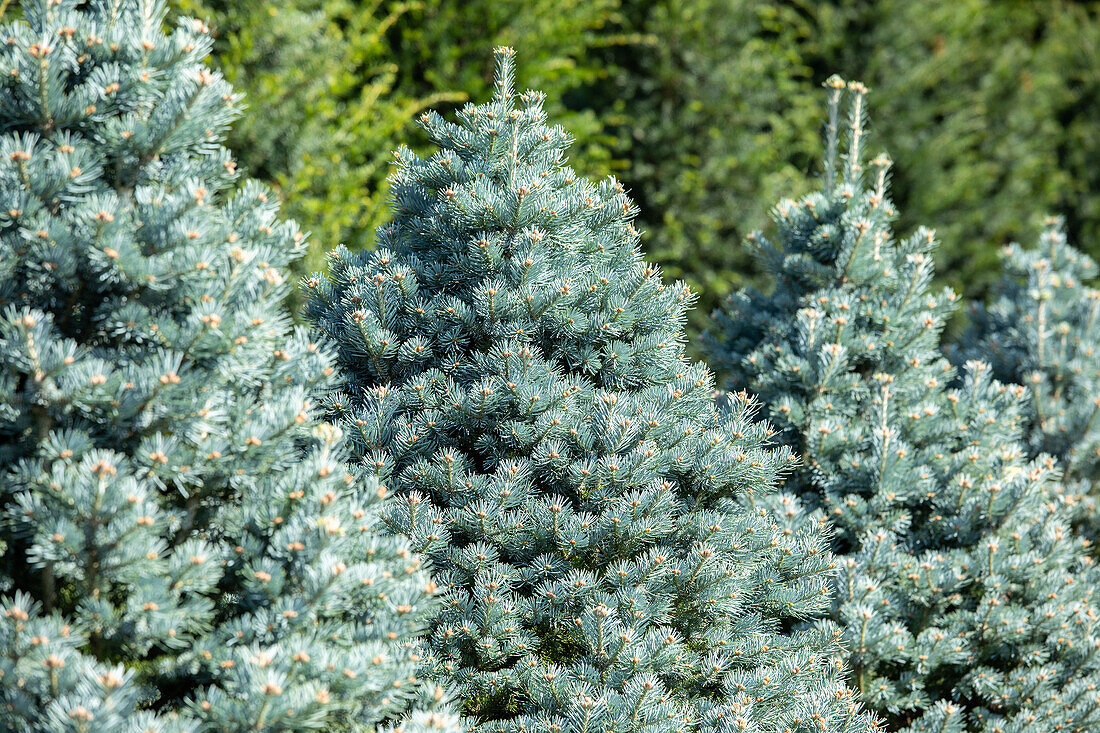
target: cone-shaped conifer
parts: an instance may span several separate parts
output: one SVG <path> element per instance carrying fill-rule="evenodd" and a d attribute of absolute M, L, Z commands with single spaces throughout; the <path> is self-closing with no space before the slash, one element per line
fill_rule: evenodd
<path fill-rule="evenodd" d="M 21 4 L 23 19 L 0 29 L 0 386 L 0 731 L 306 731 L 334 725 L 367 732 L 417 691 L 411 641 L 432 606 L 431 580 L 406 543 L 377 533 L 381 497 L 374 479 L 356 481 L 346 472 L 340 429 L 315 418 L 309 395 L 333 379 L 333 358 L 282 312 L 287 264 L 303 253 L 304 239 L 293 223 L 279 221 L 274 198 L 258 185 L 238 178 L 234 162 L 220 142 L 240 103 L 223 79 L 202 63 L 211 46 L 206 26 L 190 19 L 168 34 L 161 29 L 166 5 L 156 0 L 32 0 Z M 410 727 L 437 728 L 454 723 L 452 717 L 419 718 Z"/>
<path fill-rule="evenodd" d="M 428 675 L 457 685 L 481 731 L 762 731 L 865 731 L 870 724 L 840 680 L 833 628 L 789 628 L 828 608 L 832 563 L 817 516 L 787 533 L 748 502 L 749 495 L 768 493 L 792 454 L 768 446 L 769 431 L 742 397 L 721 417 L 713 406 L 711 373 L 683 358 L 683 320 L 693 296 L 682 284 L 669 285 L 639 255 L 634 205 L 615 180 L 591 184 L 564 165 L 570 135 L 546 122 L 540 93 L 514 94 L 511 50 L 499 49 L 494 99 L 464 108 L 455 123 L 425 114 L 422 127 L 441 150 L 423 160 L 405 148 L 396 154 L 394 223 L 379 230 L 377 253 L 334 252 L 331 276 L 307 280 L 308 314 L 337 345 L 346 384 L 330 405 L 352 439 L 356 459 L 405 502 L 387 521 L 430 558 L 445 590 L 445 608 L 427 641 Z"/>
<path fill-rule="evenodd" d="M 887 158 L 864 159 L 865 88 L 833 78 L 827 85 L 830 97 L 823 190 L 796 201 L 783 201 L 775 208 L 775 241 L 756 234 L 749 243 L 775 277 L 769 294 L 749 289 L 734 294 L 717 317 L 707 346 L 734 386 L 759 393 L 783 438 L 804 458 L 774 505 L 795 521 L 806 511 L 824 510 L 837 526 L 835 549 L 843 556 L 834 619 L 844 628 L 857 687 L 893 730 L 954 732 L 1095 731 L 1100 729 L 1100 636 L 1097 632 L 1097 573 L 1057 494 L 1058 465 L 1047 455 L 1030 460 L 1021 436 L 1028 393 L 994 381 L 985 362 L 968 362 L 959 373 L 939 354 L 939 336 L 956 299 L 952 293 L 932 291 L 934 237 L 927 229 L 896 241 L 890 224 L 896 213 L 888 197 Z M 838 155 L 842 97 L 850 97 L 847 156 Z"/>

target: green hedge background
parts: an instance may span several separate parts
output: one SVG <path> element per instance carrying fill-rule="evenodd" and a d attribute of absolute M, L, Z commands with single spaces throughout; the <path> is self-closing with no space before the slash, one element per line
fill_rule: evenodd
<path fill-rule="evenodd" d="M 247 96 L 251 114 L 237 126 L 231 142 L 249 172 L 270 182 L 286 201 L 286 212 L 313 233 L 311 257 L 303 269 L 320 268 L 323 252 L 342 242 L 352 248 L 372 247 L 374 227 L 385 218 L 385 179 L 391 150 L 401 143 L 423 147 L 414 119 L 425 107 L 446 108 L 487 97 L 495 44 L 517 47 L 520 85 L 547 91 L 551 115 L 577 136 L 573 165 L 586 175 L 616 174 L 642 206 L 646 250 L 671 276 L 684 278 L 702 295 L 690 329 L 695 336 L 722 294 L 758 276 L 739 244 L 745 234 L 766 224 L 769 202 L 803 193 L 817 174 L 824 99 L 819 84 L 832 73 L 863 81 L 872 89 L 870 148 L 893 156 L 901 233 L 925 223 L 940 233 L 939 271 L 946 282 L 972 297 L 982 295 L 995 277 L 998 246 L 1010 241 L 1032 242 L 1048 212 L 1065 216 L 1071 240 L 1096 257 L 1100 248 L 1100 3 L 1059 0 L 761 0 L 174 0 L 174 12 L 206 18 L 218 37 L 213 63 Z"/>

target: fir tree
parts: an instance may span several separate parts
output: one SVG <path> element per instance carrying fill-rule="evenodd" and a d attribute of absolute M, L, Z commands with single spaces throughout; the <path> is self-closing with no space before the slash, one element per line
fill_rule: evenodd
<path fill-rule="evenodd" d="M 682 324 L 692 296 L 683 284 L 669 285 L 639 255 L 634 206 L 615 180 L 589 184 L 564 164 L 570 136 L 546 123 L 541 93 L 514 94 L 511 49 L 498 49 L 494 99 L 462 110 L 454 124 L 430 112 L 421 121 L 440 152 L 423 159 L 402 148 L 391 181 L 396 203 L 395 222 L 379 230 L 377 253 L 334 252 L 331 276 L 307 279 L 308 314 L 337 345 L 346 385 L 329 403 L 352 439 L 358 464 L 375 474 L 404 501 L 386 520 L 430 558 L 445 591 L 445 607 L 426 642 L 429 676 L 456 684 L 480 731 L 864 731 L 871 725 L 840 680 L 834 629 L 824 626 L 789 630 L 790 621 L 810 618 L 827 606 L 832 564 L 818 516 L 786 533 L 745 497 L 769 491 L 792 454 L 767 447 L 769 432 L 746 398 L 734 398 L 727 416 L 714 411 L 710 372 L 684 359 Z"/>
<path fill-rule="evenodd" d="M 706 343 L 734 386 L 758 392 L 786 441 L 804 458 L 775 505 L 794 521 L 807 510 L 825 510 L 837 526 L 835 549 L 844 557 L 833 618 L 844 628 L 856 684 L 869 704 L 885 716 L 891 729 L 917 732 L 1094 731 L 1100 727 L 1100 641 L 1095 593 L 1097 573 L 1057 496 L 1057 466 L 1048 455 L 1029 460 L 1021 435 L 1028 393 L 993 381 L 988 365 L 971 360 L 958 373 L 939 353 L 939 336 L 956 303 L 952 292 L 932 292 L 934 236 L 927 229 L 896 241 L 890 224 L 896 213 L 888 196 L 888 159 L 863 159 L 865 88 L 833 78 L 828 83 L 830 97 L 823 190 L 775 208 L 776 242 L 755 234 L 749 244 L 775 278 L 771 293 L 744 290 L 730 297 Z M 846 156 L 838 155 L 841 100 L 847 89 L 851 99 Z"/>
<path fill-rule="evenodd" d="M 1100 292 L 1088 284 L 1097 280 L 1097 263 L 1067 243 L 1061 219 L 1048 219 L 1036 250 L 1026 250 L 1015 244 L 1003 249 L 1004 276 L 987 307 L 976 303 L 971 312 L 972 326 L 952 352 L 957 359 L 980 358 L 990 363 L 997 379 L 1022 385 L 1031 393 L 1025 435 L 1031 455 L 1046 453 L 1057 457 L 1064 466 L 1064 484 L 1071 502 L 1079 502 L 1082 528 L 1094 539 L 1100 523 L 1093 487 L 1100 478 Z"/>
<path fill-rule="evenodd" d="M 0 728 L 10 731 L 179 731 L 312 730 L 331 725 L 361 732 L 400 710 L 418 688 L 412 639 L 431 609 L 432 582 L 405 543 L 377 534 L 382 493 L 372 479 L 356 481 L 345 471 L 340 429 L 316 419 L 309 395 L 333 380 L 333 358 L 281 311 L 286 266 L 304 251 L 304 238 L 259 184 L 240 180 L 229 152 L 220 143 L 240 101 L 222 78 L 202 65 L 211 45 L 205 24 L 189 19 L 167 34 L 161 29 L 165 3 L 155 0 L 38 0 L 22 3 L 23 20 L 4 26 L 0 56 L 0 395 L 0 545 Z M 437 729 L 455 723 L 448 715 L 420 714 L 408 728 Z"/>

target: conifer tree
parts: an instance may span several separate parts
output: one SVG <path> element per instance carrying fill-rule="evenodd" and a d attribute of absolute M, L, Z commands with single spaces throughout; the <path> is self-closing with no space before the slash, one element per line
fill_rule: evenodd
<path fill-rule="evenodd" d="M 33 0 L 22 4 L 23 19 L 3 27 L 0 53 L 0 401 L 0 729 L 11 731 L 297 731 L 333 727 L 364 732 L 399 712 L 418 689 L 413 639 L 431 608 L 432 582 L 406 543 L 377 533 L 383 494 L 372 479 L 356 480 L 345 471 L 340 429 L 317 419 L 309 395 L 334 379 L 333 358 L 281 311 L 287 265 L 304 251 L 304 238 L 293 223 L 279 221 L 277 207 L 262 186 L 241 179 L 222 140 L 240 101 L 221 77 L 203 66 L 210 44 L 206 25 L 190 19 L 166 35 L 160 0 Z M 453 726 L 453 717 L 428 712 L 408 722 L 408 730 Z"/>
<path fill-rule="evenodd" d="M 1063 484 L 1069 500 L 1077 505 L 1083 530 L 1094 539 L 1100 526 L 1094 487 L 1100 479 L 1100 292 L 1089 284 L 1097 280 L 1097 263 L 1067 242 L 1060 218 L 1048 219 L 1036 249 L 1026 250 L 1014 243 L 1002 251 L 1004 274 L 988 305 L 974 304 L 971 313 L 971 327 L 951 351 L 956 359 L 978 358 L 989 362 L 997 379 L 1025 386 L 1031 396 L 1026 415 L 1025 437 L 1031 455 L 1045 453 L 1058 457 L 1064 468 Z"/>
<path fill-rule="evenodd" d="M 865 88 L 833 78 L 827 83 L 830 97 L 823 190 L 796 201 L 782 201 L 775 210 L 776 241 L 754 234 L 749 245 L 775 278 L 769 294 L 746 289 L 731 296 L 707 339 L 708 348 L 735 388 L 758 392 L 782 437 L 804 458 L 783 493 L 771 501 L 794 522 L 805 511 L 824 510 L 837 526 L 835 550 L 843 557 L 833 618 L 844 628 L 856 685 L 871 707 L 885 715 L 890 730 L 1001 733 L 1008 731 L 1096 731 L 1100 725 L 1100 636 L 1097 632 L 1096 570 L 1057 495 L 1058 467 L 1048 455 L 1030 459 L 1021 438 L 1027 392 L 995 381 L 987 364 L 971 360 L 957 372 L 939 353 L 940 333 L 956 302 L 952 292 L 932 292 L 934 234 L 923 228 L 907 239 L 895 240 L 890 223 L 896 214 L 888 195 L 888 159 L 864 159 Z M 838 154 L 842 97 L 850 96 L 847 155 Z"/>
<path fill-rule="evenodd" d="M 429 677 L 456 685 L 480 731 L 866 731 L 872 726 L 840 679 L 834 630 L 825 625 L 789 628 L 827 608 L 832 564 L 818 516 L 786 532 L 746 498 L 770 490 L 792 454 L 768 447 L 769 432 L 745 397 L 735 397 L 728 415 L 715 412 L 709 371 L 684 359 L 682 325 L 693 296 L 682 284 L 669 285 L 639 255 L 634 206 L 616 180 L 590 184 L 565 165 L 569 134 L 546 123 L 540 93 L 514 94 L 511 49 L 498 49 L 493 101 L 464 108 L 454 124 L 431 112 L 422 118 L 424 130 L 441 150 L 425 159 L 401 148 L 392 181 L 395 221 L 379 230 L 377 253 L 334 252 L 331 276 L 306 280 L 308 314 L 337 346 L 345 385 L 329 402 L 352 440 L 356 461 L 403 499 L 386 521 L 429 557 L 444 589 L 445 605 L 424 647 Z"/>

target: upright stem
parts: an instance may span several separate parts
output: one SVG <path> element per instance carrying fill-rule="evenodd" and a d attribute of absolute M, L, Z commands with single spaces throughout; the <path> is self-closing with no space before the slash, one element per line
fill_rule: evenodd
<path fill-rule="evenodd" d="M 1045 357 L 1046 305 L 1046 301 L 1040 301 L 1037 317 L 1037 332 L 1038 336 L 1037 343 L 1036 361 L 1038 369 L 1041 370 L 1045 367 L 1044 361 Z M 1038 385 L 1033 383 L 1032 389 L 1033 393 L 1033 399 L 1038 425 L 1042 428 L 1045 418 L 1043 412 L 1043 401 L 1040 397 L 1038 389 Z M 1041 288 L 1043 283 L 1039 283 Z"/>
<path fill-rule="evenodd" d="M 54 125 L 54 121 L 48 107 L 50 103 L 48 92 L 48 74 L 49 64 L 47 60 L 47 52 L 43 49 L 39 66 L 39 100 L 43 117 L 43 129 L 48 133 L 53 131 Z"/>
<path fill-rule="evenodd" d="M 825 86 L 829 89 L 828 96 L 828 120 L 826 124 L 826 146 L 824 163 L 825 191 L 827 197 L 831 197 L 836 179 L 836 162 L 838 142 L 838 129 L 839 103 L 845 84 L 839 77 L 834 76 L 825 82 Z"/>
<path fill-rule="evenodd" d="M 855 185 L 859 179 L 862 169 L 861 162 L 861 145 L 863 133 L 864 114 L 863 103 L 867 88 L 856 81 L 848 85 L 849 90 L 853 92 L 850 125 L 850 132 L 851 136 L 848 163 L 847 179 L 850 184 Z"/>

